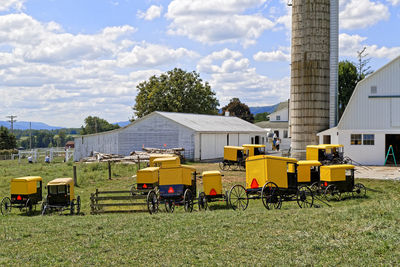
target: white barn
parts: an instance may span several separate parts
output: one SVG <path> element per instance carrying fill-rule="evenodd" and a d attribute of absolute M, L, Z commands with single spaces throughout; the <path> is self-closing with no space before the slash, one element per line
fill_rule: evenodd
<path fill-rule="evenodd" d="M 345 145 L 345 155 L 358 162 L 367 165 L 383 165 L 390 145 L 394 148 L 395 157 L 397 162 L 400 162 L 400 56 L 399 56 L 358 83 L 340 120 L 336 127 L 323 131 L 318 134 L 320 143 L 337 143 Z"/>
<path fill-rule="evenodd" d="M 140 151 L 142 147 L 165 148 L 170 148 L 183 147 L 185 150 L 185 157 L 194 160 L 205 160 L 218 159 L 223 157 L 223 147 L 226 145 L 240 145 L 248 143 L 263 144 L 267 141 L 267 135 L 266 131 L 250 123 L 236 117 L 165 112 L 154 112 L 135 121 L 129 125 L 116 130 L 95 134 L 80 136 L 75 139 L 74 161 L 78 161 L 84 157 L 89 156 L 93 151 L 125 155 L 129 155 L 133 151 Z"/>

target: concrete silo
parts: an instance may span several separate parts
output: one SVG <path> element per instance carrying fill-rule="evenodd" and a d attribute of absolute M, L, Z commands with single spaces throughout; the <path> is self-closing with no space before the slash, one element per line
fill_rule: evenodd
<path fill-rule="evenodd" d="M 318 144 L 317 133 L 330 127 L 330 110 L 336 109 L 336 103 L 330 107 L 330 97 L 331 93 L 333 100 L 336 96 L 335 86 L 330 94 L 330 66 L 335 60 L 331 58 L 331 26 L 331 0 L 292 0 L 292 33 L 291 56 L 291 82 L 290 105 L 290 125 L 292 156 L 296 158 L 304 158 L 306 146 L 312 144 Z M 334 6 L 337 5 L 337 0 L 332 2 Z M 336 56 L 336 64 L 337 66 L 337 54 Z"/>

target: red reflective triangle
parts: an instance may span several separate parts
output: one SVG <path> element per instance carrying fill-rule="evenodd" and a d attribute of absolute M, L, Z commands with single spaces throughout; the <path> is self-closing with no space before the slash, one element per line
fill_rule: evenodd
<path fill-rule="evenodd" d="M 145 184 L 143 184 L 143 188 L 146 189 L 147 187 L 147 185 Z"/>
<path fill-rule="evenodd" d="M 217 193 L 215 189 L 214 188 L 210 191 L 209 195 L 213 195 L 213 196 L 217 195 Z"/>
<path fill-rule="evenodd" d="M 259 185 L 256 179 L 254 177 L 253 181 L 252 179 L 251 188 L 259 188 Z"/>
<path fill-rule="evenodd" d="M 173 187 L 170 187 L 168 191 L 168 193 L 174 193 L 174 191 Z"/>
<path fill-rule="evenodd" d="M 17 200 L 22 200 L 22 198 L 19 194 L 17 197 Z"/>

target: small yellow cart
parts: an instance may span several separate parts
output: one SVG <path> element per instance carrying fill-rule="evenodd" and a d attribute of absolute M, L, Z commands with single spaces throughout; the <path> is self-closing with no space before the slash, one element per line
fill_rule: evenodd
<path fill-rule="evenodd" d="M 233 186 L 229 192 L 229 203 L 233 210 L 244 210 L 248 207 L 249 199 L 261 199 L 266 209 L 280 209 L 283 201 L 297 201 L 300 208 L 313 207 L 314 197 L 312 190 L 306 185 L 299 184 L 297 178 L 297 159 L 290 158 L 262 155 L 247 158 L 246 163 L 246 188 L 238 184 Z"/>
<path fill-rule="evenodd" d="M 308 145 L 306 148 L 306 159 L 309 160 L 313 160 L 320 161 L 323 165 L 334 164 L 341 164 L 346 162 L 345 158 L 344 157 L 344 146 L 339 144 L 321 144 L 319 145 Z"/>
<path fill-rule="evenodd" d="M 174 158 L 155 159 L 155 166 L 158 166 L 159 181 L 158 190 L 153 189 L 148 192 L 147 199 L 147 204 L 150 215 L 151 214 L 158 212 L 160 203 L 164 203 L 167 212 L 172 213 L 176 206 L 183 205 L 186 212 L 191 212 L 193 209 L 194 201 L 196 194 L 196 168 L 186 165 L 182 165 Z"/>
<path fill-rule="evenodd" d="M 355 166 L 348 164 L 343 164 L 337 165 L 322 166 L 320 170 L 320 188 L 327 200 L 340 200 L 343 193 L 350 193 L 354 197 L 362 197 L 366 196 L 366 188 L 363 184 L 359 183 L 355 183 L 354 178 L 354 170 Z"/>
<path fill-rule="evenodd" d="M 33 211 L 36 210 L 36 206 L 42 199 L 42 178 L 38 176 L 30 176 L 26 177 L 16 178 L 11 179 L 11 198 L 7 197 L 4 197 L 1 202 L 1 212 L 4 216 L 10 213 L 12 208 L 17 208 L 21 211 L 24 209 L 28 215 L 32 215 Z"/>
<path fill-rule="evenodd" d="M 224 146 L 224 157 L 223 161 L 219 163 L 219 166 L 221 170 L 235 170 L 239 169 L 244 170 L 245 168 L 245 160 L 248 154 L 248 150 L 245 148 L 241 146 Z"/>
<path fill-rule="evenodd" d="M 198 202 L 199 210 L 207 210 L 208 206 L 208 203 L 219 201 L 225 201 L 228 206 L 228 199 L 227 194 L 223 194 L 222 183 L 222 174 L 218 171 L 204 171 L 201 176 L 203 183 L 203 190 L 205 191 L 199 193 Z"/>
<path fill-rule="evenodd" d="M 261 144 L 244 144 L 241 146 L 248 150 L 248 155 L 246 156 L 250 157 L 260 155 L 265 155 L 266 153 L 266 146 Z"/>
<path fill-rule="evenodd" d="M 43 201 L 41 211 L 42 215 L 56 211 L 61 212 L 69 210 L 71 215 L 75 214 L 79 214 L 81 209 L 81 203 L 80 196 L 75 197 L 74 182 L 72 178 L 56 178 L 47 183 L 47 195 L 44 202 Z"/>

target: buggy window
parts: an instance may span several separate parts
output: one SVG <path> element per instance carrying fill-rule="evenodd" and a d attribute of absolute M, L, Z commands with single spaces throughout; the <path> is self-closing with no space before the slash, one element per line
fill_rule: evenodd
<path fill-rule="evenodd" d="M 41 187 L 41 182 L 39 181 L 37 181 L 37 189 L 40 189 Z"/>
<path fill-rule="evenodd" d="M 49 193 L 52 194 L 57 194 L 57 186 L 51 186 L 47 187 L 49 188 Z"/>
<path fill-rule="evenodd" d="M 66 192 L 65 187 L 67 186 L 61 185 L 59 186 L 58 187 L 58 193 L 60 193 L 61 194 Z"/>

